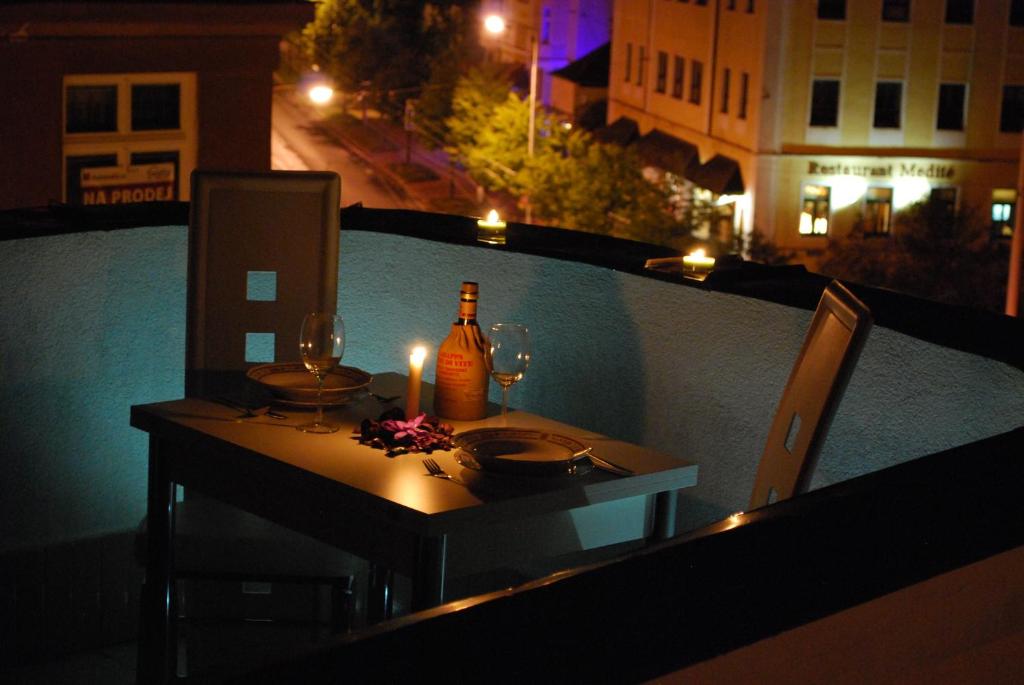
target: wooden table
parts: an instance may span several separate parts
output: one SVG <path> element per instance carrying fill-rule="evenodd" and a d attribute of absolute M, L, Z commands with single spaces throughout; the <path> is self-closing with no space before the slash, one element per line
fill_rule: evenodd
<path fill-rule="evenodd" d="M 656 495 L 652 527 L 655 538 L 674 534 L 675 491 L 696 485 L 697 465 L 526 412 L 511 412 L 507 424 L 560 433 L 594 446 L 594 452 L 636 472 L 636 476 L 620 477 L 599 470 L 535 488 L 516 482 L 514 487 L 460 466 L 451 451 L 431 454 L 448 472 L 464 477 L 469 487 L 426 476 L 419 454 L 388 457 L 380 450 L 361 445 L 351 435 L 363 418 L 375 418 L 386 407 L 371 397 L 327 415 L 342 426 L 335 434 L 319 435 L 298 432 L 293 426 L 310 418 L 308 412 L 294 412 L 284 421 L 263 417 L 239 420 L 236 410 L 204 400 L 193 398 L 131 407 L 131 425 L 150 433 L 148 493 L 148 552 L 140 634 L 139 682 L 159 682 L 173 669 L 176 638 L 173 622 L 173 526 L 176 483 L 351 552 L 412 579 L 412 608 L 427 608 L 444 602 L 448 536 L 467 528 L 493 525 L 643 495 Z M 406 376 L 388 373 L 375 376 L 371 390 L 381 396 L 405 395 Z M 492 406 L 492 416 L 477 422 L 452 422 L 457 432 L 480 427 L 505 425 Z M 432 387 L 424 383 L 423 408 L 431 407 Z"/>

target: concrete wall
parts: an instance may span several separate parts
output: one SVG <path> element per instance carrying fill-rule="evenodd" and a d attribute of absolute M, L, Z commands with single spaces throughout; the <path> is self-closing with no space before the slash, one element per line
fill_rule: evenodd
<path fill-rule="evenodd" d="M 338 308 L 346 319 L 349 338 L 344 362 L 374 372 L 403 369 L 410 345 L 420 341 L 437 347 L 455 316 L 460 281 L 477 280 L 481 286 L 480 323 L 515 320 L 530 325 L 534 338 L 534 360 L 523 381 L 512 388 L 512 404 L 700 463 L 699 485 L 685 494 L 679 524 L 687 530 L 745 508 L 769 423 L 812 313 L 739 296 L 720 294 L 571 262 L 383 234 L 342 231 Z M 146 436 L 127 425 L 130 405 L 181 397 L 184 353 L 186 245 L 185 227 L 160 227 L 6 241 L 0 254 L 0 466 L 0 550 L 52 543 L 132 527 L 143 517 L 146 491 Z M 817 487 L 1014 428 L 1024 413 L 1024 372 L 998 362 L 930 344 L 877 326 L 872 332 L 826 444 L 813 485 Z M 435 366 L 431 357 L 423 375 L 432 381 Z"/>

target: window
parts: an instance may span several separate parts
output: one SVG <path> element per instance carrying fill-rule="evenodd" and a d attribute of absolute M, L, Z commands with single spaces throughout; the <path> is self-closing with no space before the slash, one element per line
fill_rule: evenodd
<path fill-rule="evenodd" d="M 1012 26 L 1024 26 L 1024 0 L 1011 0 L 1009 23 Z"/>
<path fill-rule="evenodd" d="M 66 114 L 65 133 L 116 132 L 118 128 L 117 119 L 117 85 L 75 85 L 66 87 Z"/>
<path fill-rule="evenodd" d="M 827 235 L 830 209 L 830 187 L 821 185 L 805 184 L 803 188 L 802 201 L 802 208 L 798 230 L 800 235 Z"/>
<path fill-rule="evenodd" d="M 910 0 L 883 0 L 882 13 L 882 20 L 889 22 L 905 22 L 909 21 L 910 15 Z"/>
<path fill-rule="evenodd" d="M 656 91 L 659 93 L 666 93 L 668 62 L 668 54 L 659 50 L 657 60 L 657 72 Z"/>
<path fill-rule="evenodd" d="M 700 6 L 704 6 L 707 4 L 707 0 L 696 0 L 696 5 Z"/>
<path fill-rule="evenodd" d="M 632 63 L 632 50 L 633 46 L 630 42 L 626 44 L 625 67 L 625 72 L 624 81 L 628 83 L 631 79 Z"/>
<path fill-rule="evenodd" d="M 869 187 L 866 192 L 864 217 L 865 233 L 873 235 L 886 235 L 890 233 L 891 227 L 893 189 L 889 187 Z"/>
<path fill-rule="evenodd" d="M 674 57 L 672 96 L 677 99 L 682 99 L 684 84 L 685 60 L 678 55 Z"/>
<path fill-rule="evenodd" d="M 948 24 L 971 24 L 973 21 L 973 14 L 974 4 L 973 0 L 946 0 L 945 22 Z"/>
<path fill-rule="evenodd" d="M 992 193 L 991 216 L 993 237 L 1002 238 L 1008 238 L 1012 236 L 1015 222 L 1015 206 L 1017 198 L 1017 192 L 1013 189 L 995 189 Z"/>
<path fill-rule="evenodd" d="M 873 124 L 874 128 L 901 128 L 901 104 L 902 82 L 877 82 L 876 86 L 875 103 Z"/>
<path fill-rule="evenodd" d="M 727 10 L 732 11 L 736 10 L 736 0 L 728 0 L 727 5 Z"/>
<path fill-rule="evenodd" d="M 1000 132 L 1018 133 L 1024 130 L 1024 85 L 1005 85 L 1003 89 L 1003 95 L 1000 122 Z"/>
<path fill-rule="evenodd" d="M 747 115 L 749 80 L 749 74 L 746 72 L 742 72 L 740 80 L 740 90 L 737 115 L 739 119 L 746 119 Z"/>
<path fill-rule="evenodd" d="M 720 109 L 721 113 L 728 113 L 729 109 L 729 96 L 731 71 L 728 67 L 723 70 L 721 97 L 721 102 Z"/>
<path fill-rule="evenodd" d="M 552 21 L 552 11 L 550 7 L 544 5 L 542 14 L 541 31 L 541 43 L 545 45 L 550 45 Z"/>
<path fill-rule="evenodd" d="M 644 85 L 646 65 L 646 50 L 645 46 L 639 46 L 638 55 L 638 67 L 636 83 L 641 86 Z"/>
<path fill-rule="evenodd" d="M 964 126 L 964 109 L 966 88 L 965 84 L 956 84 L 944 83 L 940 85 L 938 103 L 938 111 L 936 129 L 943 130 L 963 131 Z"/>
<path fill-rule="evenodd" d="M 748 0 L 746 12 L 751 14 L 754 13 L 755 0 Z"/>
<path fill-rule="evenodd" d="M 846 4 L 845 0 L 818 0 L 817 13 L 817 18 L 821 19 L 836 20 L 845 20 L 845 14 Z"/>
<path fill-rule="evenodd" d="M 954 187 L 937 187 L 930 191 L 929 201 L 940 206 L 943 211 L 951 216 L 956 213 L 957 197 L 957 189 Z"/>
<path fill-rule="evenodd" d="M 702 75 L 702 62 L 695 60 L 691 60 L 691 74 L 689 102 L 700 105 L 701 99 Z"/>
<path fill-rule="evenodd" d="M 180 84 L 174 84 L 139 84 L 131 86 L 131 127 L 132 131 L 176 130 L 180 128 Z"/>
<path fill-rule="evenodd" d="M 810 126 L 836 126 L 838 120 L 839 80 L 815 80 L 813 83 L 810 122 Z"/>
<path fill-rule="evenodd" d="M 64 136 L 62 142 L 63 177 L 63 200 L 70 204 L 106 204 L 188 199 L 187 178 L 195 166 L 197 149 L 196 113 L 196 78 L 194 73 L 170 73 L 78 74 L 64 76 L 63 81 L 64 109 Z"/>

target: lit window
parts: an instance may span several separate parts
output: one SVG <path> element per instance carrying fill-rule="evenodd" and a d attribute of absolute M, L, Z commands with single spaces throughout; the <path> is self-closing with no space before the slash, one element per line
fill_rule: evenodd
<path fill-rule="evenodd" d="M 728 113 L 729 107 L 729 96 L 731 71 L 728 67 L 723 70 L 721 97 L 721 102 L 720 109 L 721 113 Z"/>
<path fill-rule="evenodd" d="M 973 24 L 973 16 L 974 4 L 973 0 L 946 0 L 945 24 Z"/>
<path fill-rule="evenodd" d="M 685 59 L 677 55 L 674 59 L 672 97 L 678 99 L 682 98 L 684 83 Z"/>
<path fill-rule="evenodd" d="M 830 187 L 821 185 L 805 184 L 803 188 L 802 201 L 802 208 L 798 230 L 801 235 L 827 235 L 828 231 L 830 208 Z"/>
<path fill-rule="evenodd" d="M 1015 222 L 1015 206 L 1017 198 L 1017 192 L 1013 189 L 994 189 L 992 193 L 991 215 L 992 231 L 993 237 L 1002 238 L 1008 238 L 1012 236 Z"/>
<path fill-rule="evenodd" d="M 665 52 L 659 50 L 657 61 L 657 72 L 656 91 L 659 93 L 665 93 L 667 84 L 668 56 Z"/>
<path fill-rule="evenodd" d="M 902 82 L 878 82 L 876 85 L 875 104 L 873 124 L 874 128 L 901 128 L 901 104 Z"/>
<path fill-rule="evenodd" d="M 740 91 L 737 115 L 739 119 L 746 119 L 747 115 L 749 80 L 749 74 L 746 72 L 741 72 Z"/>
<path fill-rule="evenodd" d="M 810 121 L 810 126 L 824 126 L 833 127 L 837 125 L 838 115 L 839 90 L 840 86 L 839 80 L 817 80 L 813 81 Z"/>
<path fill-rule="evenodd" d="M 703 63 L 694 59 L 691 63 L 691 73 L 689 101 L 694 104 L 700 104 L 701 98 L 702 76 Z"/>
<path fill-rule="evenodd" d="M 845 0 L 818 0 L 817 15 L 818 19 L 839 20 L 845 20 L 845 15 L 846 4 Z"/>
<path fill-rule="evenodd" d="M 966 88 L 965 84 L 956 84 L 944 83 L 940 85 L 936 128 L 940 130 L 947 130 L 962 131 L 964 127 L 964 111 Z"/>
<path fill-rule="evenodd" d="M 882 13 L 882 20 L 890 22 L 905 22 L 909 21 L 910 15 L 910 0 L 883 0 Z"/>
<path fill-rule="evenodd" d="M 1000 121 L 1000 132 L 1018 133 L 1024 130 L 1024 85 L 1004 85 Z"/>
<path fill-rule="evenodd" d="M 890 187 L 868 187 L 865 196 L 865 232 L 874 235 L 888 235 L 891 230 L 891 222 L 893 191 Z"/>

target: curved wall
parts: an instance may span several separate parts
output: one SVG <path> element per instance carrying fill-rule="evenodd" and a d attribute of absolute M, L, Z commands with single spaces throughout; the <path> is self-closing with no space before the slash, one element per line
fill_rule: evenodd
<path fill-rule="evenodd" d="M 344 230 L 341 235 L 339 306 L 350 334 L 344 362 L 374 372 L 405 368 L 409 346 L 420 341 L 436 348 L 454 317 L 460 280 L 477 280 L 481 285 L 480 323 L 514 319 L 529 324 L 534 336 L 534 361 L 523 381 L 512 389 L 512 404 L 700 463 L 699 485 L 685 494 L 679 526 L 691 529 L 745 507 L 769 422 L 811 317 L 809 311 L 564 260 L 372 232 Z M 186 229 L 177 226 L 83 233 L 5 241 L 0 256 L 0 430 L 0 465 L 0 550 L 56 542 L 135 526 L 144 514 L 146 490 L 146 439 L 128 425 L 129 405 L 180 397 L 183 388 L 186 258 Z M 816 487 L 1017 427 L 1024 412 L 1024 372 L 1001 362 L 935 345 L 875 325 L 834 423 L 813 483 Z M 423 376 L 433 379 L 432 357 Z"/>

